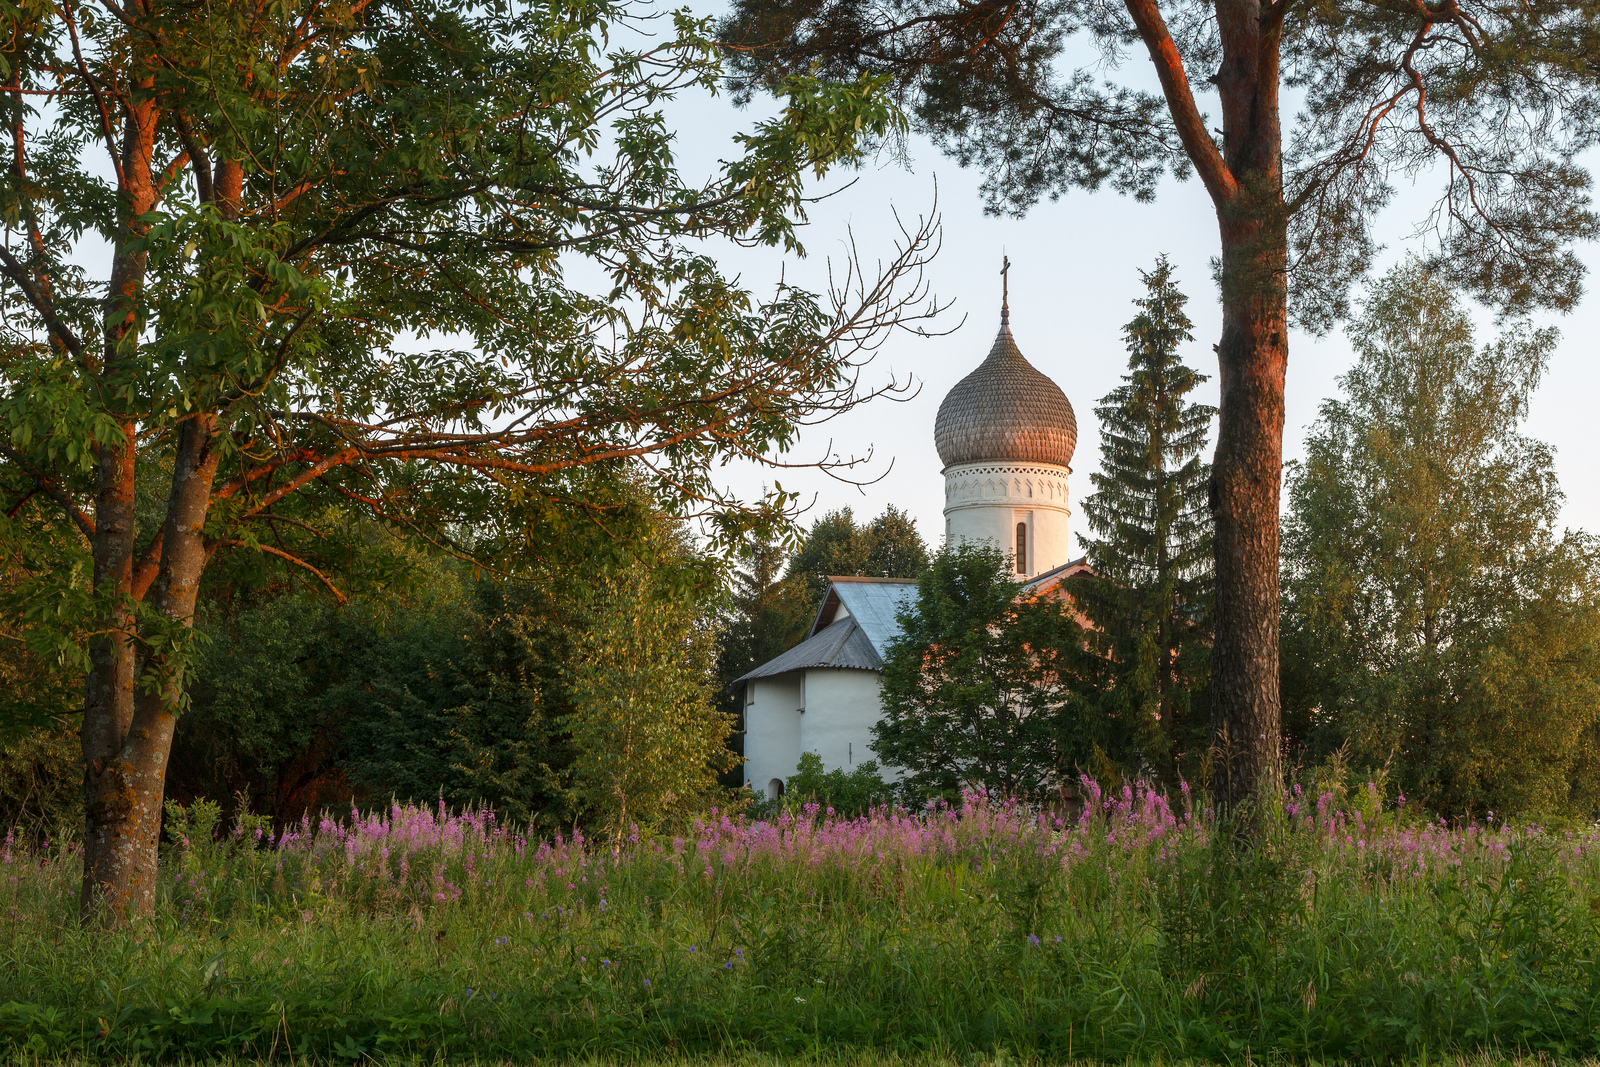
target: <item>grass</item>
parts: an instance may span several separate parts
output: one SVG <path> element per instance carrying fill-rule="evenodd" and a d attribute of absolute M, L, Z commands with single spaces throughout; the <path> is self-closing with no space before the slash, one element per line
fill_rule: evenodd
<path fill-rule="evenodd" d="M 42 855 L 6 847 L 0 896 L 0 1047 L 31 1058 L 512 1060 L 768 1062 L 774 1056 L 820 1062 L 1351 1060 L 1517 1055 L 1594 1056 L 1600 1043 L 1600 851 L 1596 837 L 1523 829 L 1449 828 L 1380 811 L 1371 795 L 1354 805 L 1288 803 L 1283 820 L 1259 847 L 1245 848 L 1156 795 L 1129 791 L 1097 802 L 1073 824 L 975 798 L 963 808 L 843 820 L 812 812 L 760 824 L 714 816 L 681 838 L 633 840 L 614 850 L 577 840 L 529 842 L 485 813 L 450 814 L 405 807 L 268 838 L 248 819 L 233 837 L 211 841 L 215 809 L 178 813 L 170 822 L 189 841 L 168 854 L 157 917 L 121 934 L 84 931 L 75 924 L 77 864 L 69 849 Z"/>

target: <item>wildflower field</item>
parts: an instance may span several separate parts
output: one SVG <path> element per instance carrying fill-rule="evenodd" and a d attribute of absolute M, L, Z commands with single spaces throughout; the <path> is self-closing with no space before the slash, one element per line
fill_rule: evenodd
<path fill-rule="evenodd" d="M 1483 1051 L 1591 1056 L 1600 1044 L 1600 838 L 1526 828 L 1450 828 L 1380 808 L 1373 793 L 1341 805 L 1292 799 L 1263 844 L 1248 849 L 1152 792 L 1130 790 L 1095 800 L 1074 820 L 980 799 L 914 814 L 889 809 L 849 821 L 812 808 L 764 822 L 711 816 L 683 837 L 634 840 L 612 849 L 574 838 L 532 841 L 488 815 L 402 807 L 304 826 L 274 838 L 248 817 L 228 836 L 212 835 L 215 808 L 174 814 L 181 842 L 167 854 L 156 918 L 122 934 L 81 930 L 76 922 L 78 863 L 71 850 L 30 851 L 7 839 L 0 900 L 0 1051 L 29 1058 L 569 1058 L 841 1054 L 960 1062 L 976 1053 L 1036 1059 L 1365 1059 Z"/>

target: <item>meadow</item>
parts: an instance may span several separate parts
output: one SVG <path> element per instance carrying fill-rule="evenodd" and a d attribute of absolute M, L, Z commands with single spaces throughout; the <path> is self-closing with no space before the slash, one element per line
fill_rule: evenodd
<path fill-rule="evenodd" d="M 1344 1060 L 1480 1054 L 1591 1056 L 1600 1044 L 1600 837 L 1531 827 L 1449 826 L 1381 804 L 1377 789 L 1289 798 L 1261 844 L 1247 848 L 1180 799 L 1130 788 L 1100 796 L 1073 818 L 979 797 L 914 813 L 885 808 L 852 820 L 810 807 L 761 821 L 712 813 L 679 836 L 636 836 L 619 843 L 529 839 L 489 814 L 401 806 L 303 825 L 276 835 L 246 816 L 221 835 L 215 807 L 173 811 L 157 916 L 115 935 L 77 925 L 78 862 L 71 848 L 28 849 L 8 836 L 0 866 L 0 1049 L 14 1057 L 45 1059 L 623 1059 L 864 1056 L 869 1062 L 967 1062 L 976 1057 L 1042 1060 Z"/>

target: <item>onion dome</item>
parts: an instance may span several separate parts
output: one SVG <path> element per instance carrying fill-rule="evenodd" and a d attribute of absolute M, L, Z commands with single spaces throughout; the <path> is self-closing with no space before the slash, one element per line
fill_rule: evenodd
<path fill-rule="evenodd" d="M 986 462 L 1029 462 L 1068 467 L 1075 449 L 1077 430 L 1074 410 L 1059 386 L 1024 359 L 1009 330 L 1009 310 L 1003 305 L 999 333 L 986 360 L 952 388 L 941 404 L 935 424 L 935 444 L 944 466 Z"/>

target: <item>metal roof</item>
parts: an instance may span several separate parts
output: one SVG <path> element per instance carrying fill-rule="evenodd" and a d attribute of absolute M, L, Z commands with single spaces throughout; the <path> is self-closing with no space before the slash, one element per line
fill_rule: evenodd
<path fill-rule="evenodd" d="M 882 661 L 855 617 L 845 617 L 795 647 L 735 680 L 740 682 L 773 676 L 807 668 L 830 668 L 872 670 L 881 670 Z"/>
<path fill-rule="evenodd" d="M 830 604 L 837 602 L 850 616 L 858 621 L 880 658 L 886 654 L 888 645 L 901 631 L 896 615 L 900 608 L 916 597 L 917 583 L 913 580 L 829 576 L 830 588 L 811 632 L 832 624 L 838 613 L 828 611 Z"/>
<path fill-rule="evenodd" d="M 1088 564 L 1086 555 L 1076 560 L 1058 566 L 1042 573 L 1027 581 L 1023 586 L 1022 594 L 1037 594 L 1046 592 L 1058 586 L 1064 581 L 1082 574 L 1094 574 L 1093 570 Z"/>
<path fill-rule="evenodd" d="M 829 584 L 807 640 L 735 680 L 735 683 L 803 669 L 825 667 L 879 671 L 889 644 L 901 631 L 895 613 L 915 596 L 918 584 L 914 580 L 829 576 Z"/>
<path fill-rule="evenodd" d="M 988 356 L 981 365 L 955 385 L 942 401 L 935 423 L 935 444 L 944 466 L 983 462 L 1036 462 L 1068 467 L 1075 449 L 1077 429 L 1073 408 L 1060 387 L 1023 357 L 1010 332 L 1008 311 L 1003 308 L 1000 330 Z"/>

